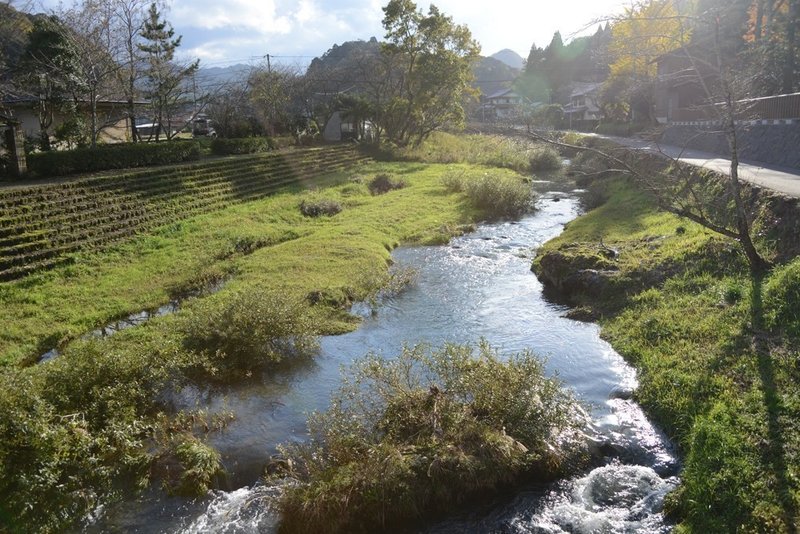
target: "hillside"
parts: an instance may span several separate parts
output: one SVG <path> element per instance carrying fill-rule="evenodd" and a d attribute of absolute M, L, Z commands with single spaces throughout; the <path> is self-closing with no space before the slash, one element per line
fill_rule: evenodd
<path fill-rule="evenodd" d="M 511 68 L 519 70 L 523 68 L 525 63 L 524 59 L 517 53 L 509 49 L 504 49 L 491 55 L 490 57 L 502 62 Z"/>
<path fill-rule="evenodd" d="M 474 79 L 473 86 L 479 88 L 483 96 L 491 94 L 503 89 L 509 88 L 519 74 L 518 70 L 511 67 L 499 60 L 492 57 L 482 57 L 473 68 Z"/>

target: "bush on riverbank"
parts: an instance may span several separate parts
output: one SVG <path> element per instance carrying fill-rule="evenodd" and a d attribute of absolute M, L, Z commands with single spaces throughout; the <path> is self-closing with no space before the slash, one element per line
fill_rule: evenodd
<path fill-rule="evenodd" d="M 327 412 L 310 417 L 311 442 L 286 448 L 286 452 L 293 460 L 301 484 L 288 487 L 281 503 L 283 532 L 336 532 L 371 531 L 412 522 L 428 514 L 451 510 L 468 499 L 531 475 L 543 481 L 559 475 L 568 458 L 574 432 L 586 422 L 576 401 L 555 379 L 545 377 L 543 363 L 528 352 L 503 359 L 484 342 L 478 347 L 448 345 L 431 353 L 422 347 L 405 348 L 395 360 L 370 354 L 354 364 Z"/>
<path fill-rule="evenodd" d="M 473 205 L 482 210 L 491 217 L 517 217 L 530 210 L 533 205 L 534 195 L 530 186 L 517 177 L 490 172 L 468 172 L 456 169 L 451 169 L 442 175 L 441 182 L 449 192 L 464 192 Z"/>
<path fill-rule="evenodd" d="M 792 330 L 800 314 L 798 260 L 777 269 L 763 281 L 752 279 L 737 244 L 695 224 L 658 210 L 655 202 L 629 180 L 604 181 L 608 202 L 569 224 L 564 233 L 541 248 L 534 267 L 540 270 L 551 264 L 557 267 L 548 274 L 566 276 L 583 271 L 599 275 L 613 268 L 620 283 L 605 285 L 606 290 L 587 298 L 578 294 L 575 300 L 603 315 L 603 334 L 622 355 L 637 367 L 640 385 L 635 396 L 683 450 L 685 461 L 681 487 L 668 501 L 668 509 L 680 522 L 678 532 L 787 532 L 795 522 L 800 504 L 800 482 L 791 474 L 800 469 L 800 435 L 794 430 L 800 418 L 800 375 L 797 364 L 798 334 Z M 584 263 L 609 247 L 616 252 L 607 267 L 583 269 Z"/>
<path fill-rule="evenodd" d="M 201 364 L 206 372 L 223 380 L 247 375 L 267 365 L 279 363 L 286 358 L 310 356 L 319 347 L 314 332 L 314 326 L 309 317 L 307 306 L 275 292 L 252 288 L 248 291 L 235 293 L 222 302 L 217 299 L 203 300 L 192 306 L 184 322 L 183 334 L 187 348 L 202 355 Z"/>
<path fill-rule="evenodd" d="M 304 306 L 284 297 L 259 290 L 235 294 L 226 302 L 204 298 L 188 307 L 186 317 L 176 315 L 177 328 L 164 317 L 145 328 L 125 330 L 106 340 L 77 341 L 51 362 L 0 376 L 0 495 L 4 495 L 4 508 L 17 523 L 11 524 L 0 516 L 0 527 L 36 532 L 62 531 L 102 504 L 109 503 L 131 488 L 144 487 L 153 479 L 160 482 L 171 492 L 183 495 L 202 495 L 212 488 L 222 469 L 218 453 L 194 435 L 191 425 L 181 424 L 182 413 L 175 413 L 162 403 L 172 390 L 199 378 L 232 379 L 292 356 L 305 355 L 316 348 L 313 326 Z"/>
<path fill-rule="evenodd" d="M 406 187 L 406 184 L 403 180 L 386 173 L 380 173 L 373 178 L 368 184 L 368 189 L 372 195 L 381 195 L 393 190 L 397 190 Z"/>
<path fill-rule="evenodd" d="M 332 199 L 320 198 L 309 198 L 301 201 L 299 208 L 301 212 L 304 216 L 313 218 L 323 216 L 332 216 L 342 211 L 341 203 Z"/>

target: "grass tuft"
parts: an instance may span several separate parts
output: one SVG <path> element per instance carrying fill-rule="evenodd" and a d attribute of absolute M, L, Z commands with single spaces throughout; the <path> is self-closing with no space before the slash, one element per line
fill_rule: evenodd
<path fill-rule="evenodd" d="M 534 472 L 543 480 L 557 476 L 569 454 L 574 432 L 585 422 L 574 398 L 554 379 L 545 377 L 543 362 L 527 352 L 502 358 L 484 342 L 478 347 L 447 345 L 440 350 L 428 351 L 422 347 L 406 348 L 393 360 L 370 354 L 354 363 L 327 412 L 313 415 L 309 421 L 311 440 L 305 444 L 287 446 L 283 452 L 292 459 L 300 484 L 288 488 L 281 502 L 283 532 L 317 532 L 370 531 L 410 523 L 428 514 L 450 510 L 472 497 L 508 484 Z"/>

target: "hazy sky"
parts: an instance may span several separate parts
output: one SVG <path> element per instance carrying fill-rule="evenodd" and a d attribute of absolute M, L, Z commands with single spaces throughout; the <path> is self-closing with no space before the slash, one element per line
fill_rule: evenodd
<path fill-rule="evenodd" d="M 166 17 L 183 37 L 181 55 L 200 58 L 202 66 L 224 66 L 236 63 L 249 63 L 269 53 L 279 63 L 307 63 L 315 56 L 321 55 L 335 43 L 372 37 L 383 38 L 381 7 L 389 0 L 172 0 Z M 458 23 L 467 24 L 482 47 L 482 55 L 489 55 L 508 47 L 526 58 L 532 42 L 544 47 L 558 29 L 565 38 L 586 28 L 592 21 L 607 15 L 620 12 L 631 0 L 509 0 L 502 2 L 467 0 L 434 0 L 434 4 Z M 40 0 L 44 8 L 54 8 L 59 4 L 58 0 Z M 426 11 L 430 2 L 416 2 Z M 72 0 L 65 0 L 62 4 L 69 5 Z"/>

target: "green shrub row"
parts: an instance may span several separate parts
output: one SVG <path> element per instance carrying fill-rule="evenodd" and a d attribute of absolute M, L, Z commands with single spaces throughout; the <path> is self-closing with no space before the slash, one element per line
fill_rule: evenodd
<path fill-rule="evenodd" d="M 218 138 L 213 140 L 211 144 L 211 150 L 213 154 L 220 155 L 233 155 L 250 154 L 270 151 L 276 149 L 276 144 L 270 137 L 249 137 L 247 138 Z"/>
<path fill-rule="evenodd" d="M 200 159 L 200 148 L 195 142 L 173 141 L 171 142 L 103 145 L 94 149 L 86 148 L 64 151 L 53 151 L 30 154 L 27 159 L 29 171 L 40 177 L 56 176 L 97 171 L 178 163 Z"/>

